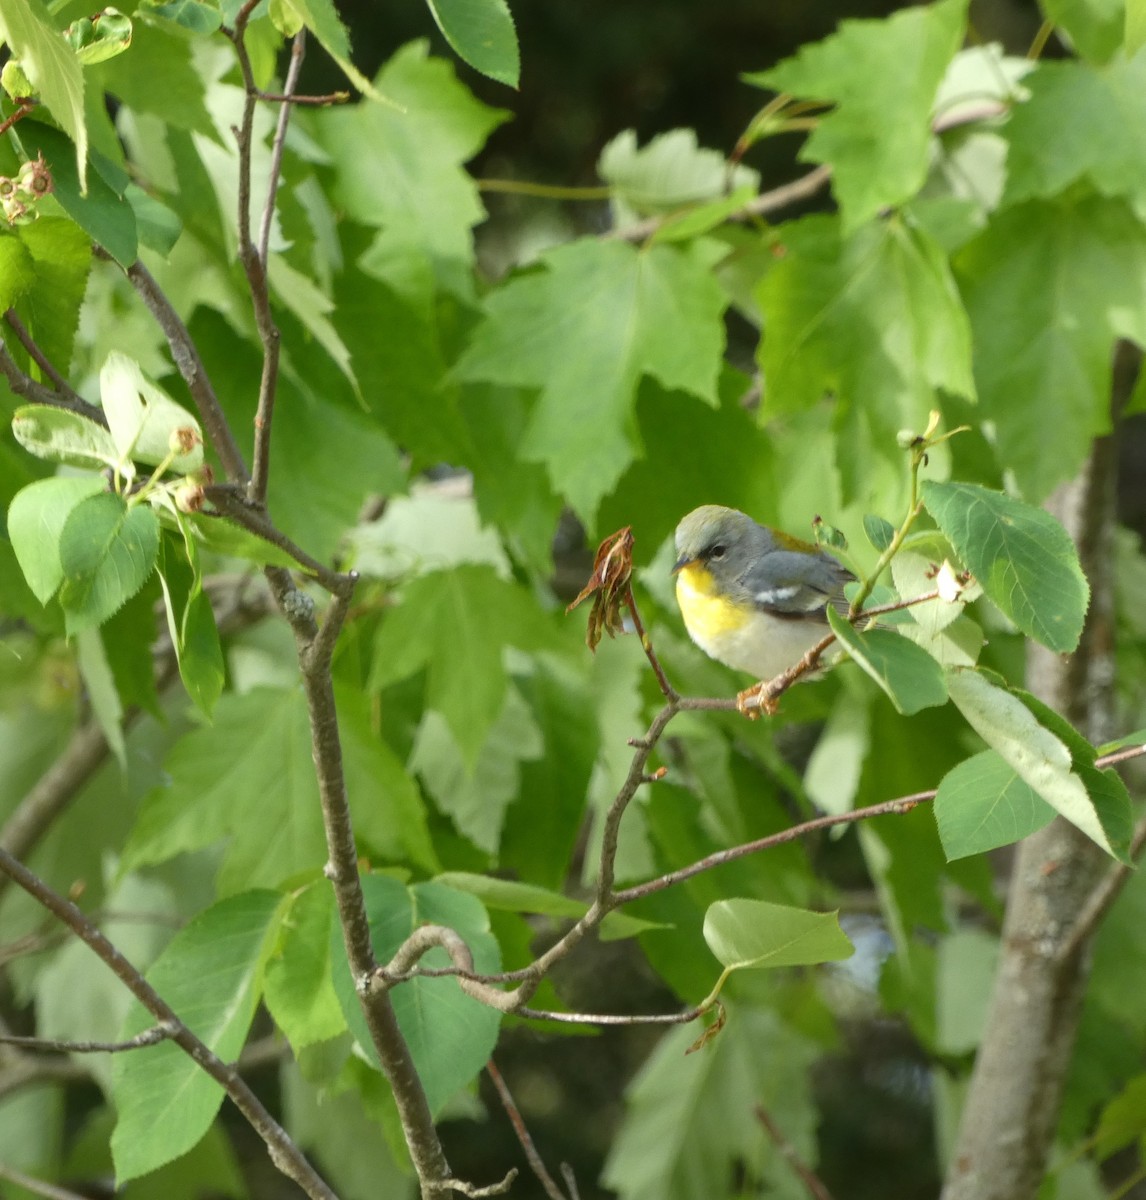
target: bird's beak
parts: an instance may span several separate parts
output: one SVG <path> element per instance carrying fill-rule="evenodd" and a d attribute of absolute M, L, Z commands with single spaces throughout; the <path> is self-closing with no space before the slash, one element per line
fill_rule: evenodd
<path fill-rule="evenodd" d="M 696 561 L 695 557 L 681 557 L 675 563 L 670 573 L 674 576 L 685 567 Z"/>

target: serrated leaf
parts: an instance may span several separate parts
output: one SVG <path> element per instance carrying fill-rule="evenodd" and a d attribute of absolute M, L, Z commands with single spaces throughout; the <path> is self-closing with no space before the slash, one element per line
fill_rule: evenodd
<path fill-rule="evenodd" d="M 486 316 L 454 370 L 457 377 L 542 389 L 520 449 L 525 458 L 545 463 L 554 487 L 586 522 L 592 525 L 600 499 L 611 490 L 640 449 L 633 430 L 633 411 L 640 377 L 651 374 L 666 388 L 682 390 L 715 407 L 725 335 L 721 316 L 727 300 L 712 276 L 709 252 L 698 246 L 655 245 L 642 250 L 624 243 L 587 240 L 558 247 L 541 258 L 545 268 L 514 277 L 486 299 Z M 593 346 L 593 354 L 570 354 L 573 345 Z"/>
<path fill-rule="evenodd" d="M 113 441 L 121 459 L 156 465 L 166 460 L 171 452 L 171 437 L 177 430 L 190 430 L 197 442 L 190 451 L 176 456 L 171 463 L 171 469 L 184 475 L 197 470 L 203 463 L 202 433 L 197 419 L 174 401 L 145 375 L 136 361 L 117 351 L 111 351 L 100 371 L 101 398 Z"/>
<path fill-rule="evenodd" d="M 1016 770 L 995 751 L 984 751 L 960 763 L 942 778 L 934 803 L 935 817 L 946 857 L 950 861 L 1014 843 L 1043 827 L 1054 817 L 1055 811 Z"/>
<path fill-rule="evenodd" d="M 765 381 L 763 416 L 809 408 L 833 395 L 850 437 L 844 435 L 847 450 L 837 455 L 846 495 L 859 495 L 861 481 L 870 477 L 872 454 L 898 455 L 895 439 L 899 429 L 925 427 L 939 389 L 974 400 L 970 328 L 944 253 L 922 230 L 902 221 L 875 222 L 845 237 L 836 217 L 811 216 L 780 227 L 779 261 L 765 275 L 757 290 L 765 331 L 758 354 Z"/>
<path fill-rule="evenodd" d="M 270 935 L 276 926 L 280 897 L 272 891 L 249 891 L 217 903 L 178 932 L 149 970 L 146 977 L 189 1028 L 226 1062 L 236 1059 L 244 1043 L 258 1003 L 258 982 Z M 207 1075 L 195 1060 L 171 1042 L 114 1056 L 113 1095 L 118 1117 L 111 1145 L 119 1185 L 157 1168 L 193 1147 L 212 1124 L 224 1095 L 221 1085 Z M 155 1019 L 136 1002 L 125 1021 L 122 1036 L 128 1038 L 153 1024 Z"/>
<path fill-rule="evenodd" d="M 517 88 L 519 79 L 520 65 L 518 44 L 513 19 L 504 0 L 427 0 L 431 13 L 447 41 L 459 56 L 477 71 L 498 82 Z"/>
<path fill-rule="evenodd" d="M 829 606 L 827 611 L 830 625 L 846 654 L 883 689 L 898 712 L 908 715 L 946 703 L 947 694 L 942 667 L 932 656 L 913 642 L 890 630 L 874 629 L 861 632 Z"/>
<path fill-rule="evenodd" d="M 37 221 L 17 229 L 17 236 L 30 255 L 34 272 L 32 285 L 16 304 L 17 311 L 49 361 L 58 364 L 70 364 L 80 311 L 92 263 L 91 240 L 81 228 L 69 218 L 41 216 Z"/>
<path fill-rule="evenodd" d="M 147 796 L 124 852 L 125 865 L 157 863 L 229 838 L 217 881 L 224 894 L 249 886 L 273 885 L 320 869 L 327 855 L 305 700 L 299 689 L 256 688 L 242 695 L 226 693 L 216 706 L 213 725 L 184 735 L 166 758 L 167 783 Z M 341 699 L 343 745 L 350 797 L 359 833 L 383 859 L 409 858 L 433 869 L 433 857 L 427 861 L 424 817 L 417 791 L 387 747 L 369 734 L 369 718 L 358 712 L 362 700 L 347 696 Z"/>
<path fill-rule="evenodd" d="M 389 994 L 433 1114 L 482 1070 L 496 1042 L 502 1014 L 463 994 L 456 979 L 419 977 L 399 985 Z M 473 897 L 434 882 L 408 886 L 384 875 L 365 875 L 362 884 L 375 954 L 379 962 L 386 963 L 419 925 L 430 923 L 445 925 L 459 934 L 470 948 L 477 972 L 494 973 L 500 970 L 500 956 L 484 907 Z M 345 957 L 340 929 L 332 931 L 332 952 L 335 962 L 334 985 L 349 1026 L 373 1062 L 377 1059 Z M 447 952 L 436 948 L 419 961 L 425 967 L 449 966 Z"/>
<path fill-rule="evenodd" d="M 426 707 L 443 714 L 466 761 L 472 766 L 504 702 L 507 683 L 502 651 L 507 644 L 526 651 L 556 644 L 555 633 L 532 599 L 517 587 L 499 579 L 490 567 L 463 565 L 448 571 L 434 571 L 412 581 L 403 592 L 400 604 L 385 617 L 375 641 L 369 686 L 379 689 L 426 668 L 427 672 Z"/>
<path fill-rule="evenodd" d="M 69 216 L 125 269 L 135 262 L 138 252 L 138 239 L 134 214 L 129 203 L 105 180 L 98 170 L 88 173 L 85 190 L 75 164 L 75 149 L 65 136 L 57 130 L 28 118 L 18 125 L 18 136 L 26 154 L 31 159 L 41 153 L 53 172 L 54 196 Z"/>
<path fill-rule="evenodd" d="M 967 0 L 943 0 L 932 5 L 908 8 L 882 20 L 846 20 L 824 41 L 803 47 L 796 56 L 767 71 L 746 77 L 747 81 L 798 97 L 832 103 L 835 107 L 821 118 L 798 156 L 804 161 L 831 164 L 833 186 L 847 231 L 855 230 L 886 206 L 902 204 L 919 190 L 926 176 L 931 148 L 931 115 L 939 85 L 965 34 Z"/>
<path fill-rule="evenodd" d="M 705 940 L 715 956 L 728 970 L 768 968 L 814 964 L 848 958 L 854 953 L 854 947 L 838 925 L 838 912 L 822 913 L 750 899 L 731 899 L 714 902 L 706 911 L 703 929 Z"/>
<path fill-rule="evenodd" d="M 110 435 L 104 427 L 85 417 L 65 409 L 42 405 L 26 405 L 16 409 L 12 419 L 12 430 L 17 441 L 30 453 L 39 458 L 71 466 L 99 470 L 118 464 L 118 455 Z"/>
<path fill-rule="evenodd" d="M 4 311 L 15 306 L 16 302 L 35 284 L 35 268 L 30 254 L 19 237 L 11 233 L 0 234 L 0 311 Z"/>
<path fill-rule="evenodd" d="M 59 588 L 64 578 L 58 547 L 61 531 L 72 510 L 82 501 L 103 491 L 106 485 L 100 477 L 80 476 L 43 478 L 25 487 L 13 498 L 7 514 L 7 530 L 17 560 L 30 588 L 40 603 L 46 605 Z"/>
<path fill-rule="evenodd" d="M 692 129 L 676 129 L 658 135 L 639 149 L 635 130 L 624 130 L 602 148 L 597 165 L 598 174 L 611 187 L 616 225 L 626 224 L 644 215 L 665 213 L 710 201 L 725 205 L 731 198 L 726 193 L 735 189 L 741 199 L 729 212 L 743 205 L 759 188 L 759 173 L 739 164 L 730 176 L 725 156 L 718 151 L 701 148 Z"/>
<path fill-rule="evenodd" d="M 791 1171 L 771 1150 L 771 1144 L 754 1112 L 762 1104 L 779 1121 L 786 1140 L 805 1161 L 815 1161 L 818 1114 L 811 1096 L 811 1067 L 820 1051 L 808 1038 L 780 1021 L 774 1010 L 730 1008 L 724 1030 L 698 1053 L 686 1054 L 698 1031 L 693 1026 L 679 1027 L 665 1034 L 627 1091 L 626 1116 L 607 1158 L 601 1182 L 627 1200 L 695 1200 L 712 1195 L 712 1180 L 727 1180 L 735 1173 L 754 1192 L 796 1196 L 790 1189 Z M 763 1178 L 772 1186 L 758 1187 Z"/>
<path fill-rule="evenodd" d="M 77 57 L 60 32 L 53 27 L 41 0 L 0 0 L 0 39 L 10 47 L 13 56 L 36 88 L 41 98 L 71 140 L 70 151 L 80 192 L 86 189 L 87 131 L 84 104 L 84 83 L 82 70 Z"/>
<path fill-rule="evenodd" d="M 120 495 L 104 492 L 81 501 L 67 516 L 59 537 L 59 554 L 64 580 L 59 594 L 69 635 L 103 623 L 141 588 L 154 568 L 159 546 L 159 522 L 153 509 L 147 504 L 129 505 Z"/>
<path fill-rule="evenodd" d="M 1121 336 L 1146 345 L 1146 230 L 1124 202 L 1075 192 L 1051 202 L 1030 202 L 996 214 L 983 234 L 959 252 L 954 263 L 975 339 L 975 375 L 983 417 L 995 422 L 998 459 L 1012 471 L 1024 495 L 1036 503 L 1081 469 L 1093 438 L 1110 431 L 1111 364 L 1114 345 Z"/>
<path fill-rule="evenodd" d="M 397 52 L 376 76 L 377 87 L 405 108 L 403 113 L 382 105 L 360 105 L 327 113 L 320 135 L 338 170 L 334 196 L 350 218 L 382 230 L 385 243 L 405 256 L 414 248 L 432 263 L 441 260 L 470 264 L 473 260 L 471 228 L 486 216 L 474 182 L 461 167 L 479 151 L 489 133 L 506 119 L 506 114 L 480 104 L 456 78 L 449 63 L 429 57 L 425 42 L 413 42 Z"/>
<path fill-rule="evenodd" d="M 282 255 L 270 255 L 267 266 L 269 279 L 276 298 L 296 316 L 310 335 L 322 346 L 357 393 L 358 385 L 351 363 L 350 354 L 329 318 L 335 305 L 309 277 L 294 269 Z"/>
<path fill-rule="evenodd" d="M 1097 809 L 1080 774 L 1073 770 L 1070 752 L 1065 744 L 1040 723 L 1022 701 L 992 684 L 976 671 L 963 670 L 950 673 L 948 687 L 951 698 L 972 727 L 1048 804 L 1114 857 L 1124 861 L 1126 850 L 1123 834 L 1130 827 L 1113 813 L 1108 816 Z"/>
<path fill-rule="evenodd" d="M 1079 643 L 1089 599 L 1089 586 L 1079 564 L 1077 552 L 1067 532 L 1047 512 L 974 484 L 924 481 L 921 493 L 925 505 L 965 566 L 971 571 L 987 596 L 1026 634 L 1059 653 L 1071 652 Z"/>
<path fill-rule="evenodd" d="M 439 810 L 447 815 L 460 833 L 490 855 L 497 853 L 507 807 L 519 793 L 521 761 L 540 758 L 544 751 L 544 743 L 529 710 L 516 688 L 508 687 L 502 709 L 482 742 L 476 761 L 467 763 L 444 717 L 431 710 L 423 714 L 408 764 L 410 770 L 418 773 Z"/>
<path fill-rule="evenodd" d="M 1002 201 L 1009 205 L 1033 198 L 1054 197 L 1078 179 L 1088 179 L 1101 194 L 1132 199 L 1143 195 L 1143 182 L 1138 167 L 1146 153 L 1146 54 L 1130 59 L 1119 58 L 1101 70 L 1077 61 L 1050 61 L 1042 63 L 1023 79 L 1030 96 L 1015 107 L 1000 132 L 1007 144 L 1007 178 Z"/>

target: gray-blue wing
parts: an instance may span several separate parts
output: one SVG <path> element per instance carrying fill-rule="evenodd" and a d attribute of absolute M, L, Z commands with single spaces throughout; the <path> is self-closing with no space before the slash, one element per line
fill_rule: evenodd
<path fill-rule="evenodd" d="M 765 611 L 796 616 L 822 612 L 830 602 L 840 611 L 848 609 L 843 587 L 856 577 L 830 555 L 821 552 L 815 556 L 787 550 L 776 550 L 761 557 L 739 581 L 750 591 L 756 606 Z"/>

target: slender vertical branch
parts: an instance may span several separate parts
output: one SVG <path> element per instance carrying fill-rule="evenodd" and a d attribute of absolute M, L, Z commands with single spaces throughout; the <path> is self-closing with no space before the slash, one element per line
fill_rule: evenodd
<path fill-rule="evenodd" d="M 266 1145 L 277 1168 L 296 1182 L 314 1200 L 337 1200 L 335 1193 L 328 1187 L 282 1127 L 278 1124 L 234 1068 L 223 1061 L 195 1035 L 139 972 L 109 940 L 73 903 L 58 894 L 10 854 L 0 848 L 0 870 L 77 935 L 115 974 L 148 1011 L 169 1031 L 170 1038 L 222 1087 Z"/>
<path fill-rule="evenodd" d="M 268 187 L 268 194 L 261 218 L 258 245 L 258 258 L 264 265 L 268 261 L 269 244 L 278 187 L 281 180 L 282 164 L 287 129 L 293 108 L 291 101 L 295 93 L 306 50 L 306 30 L 302 28 L 295 37 L 292 45 L 290 60 L 280 101 L 281 105 L 272 146 L 272 157 Z"/>
<path fill-rule="evenodd" d="M 550 1200 L 567 1200 L 549 1173 L 534 1143 L 522 1116 L 505 1081 L 495 1063 L 491 1058 L 485 1068 L 497 1092 L 503 1107 L 509 1119 L 531 1169 Z"/>
<path fill-rule="evenodd" d="M 75 393 L 36 343 L 14 309 L 10 308 L 4 313 L 4 319 L 12 329 L 30 357 L 50 381 L 57 392 L 74 397 Z"/>
<path fill-rule="evenodd" d="M 154 278 L 140 260 L 127 270 L 128 278 L 166 336 L 176 365 L 191 395 L 206 433 L 220 459 L 229 480 L 245 484 L 249 478 L 249 473 L 198 351 L 184 323 Z"/>

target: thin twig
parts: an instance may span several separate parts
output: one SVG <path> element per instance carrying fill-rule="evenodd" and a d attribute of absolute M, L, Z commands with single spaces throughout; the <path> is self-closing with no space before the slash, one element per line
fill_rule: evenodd
<path fill-rule="evenodd" d="M 128 278 L 166 336 L 175 364 L 191 395 L 206 433 L 220 459 L 230 481 L 247 484 L 249 473 L 198 351 L 183 321 L 153 277 L 140 260 L 127 269 Z"/>
<path fill-rule="evenodd" d="M 67 1053 L 117 1053 L 151 1046 L 172 1038 L 175 1027 L 165 1021 L 160 1023 L 127 1040 L 114 1042 L 94 1041 L 73 1041 L 0 1034 L 0 1043 L 35 1051 Z"/>
<path fill-rule="evenodd" d="M 486 1070 L 497 1092 L 502 1105 L 509 1119 L 531 1169 L 550 1200 L 567 1200 L 548 1171 L 534 1143 L 523 1118 L 495 1062 L 491 1059 L 487 1062 Z"/>
<path fill-rule="evenodd" d="M 0 1180 L 4 1180 L 46 1200 L 87 1200 L 82 1195 L 62 1187 L 30 1176 L 11 1166 L 0 1163 Z"/>
<path fill-rule="evenodd" d="M 4 314 L 5 320 L 12 329 L 30 357 L 52 383 L 56 391 L 62 395 L 75 399 L 80 399 L 72 390 L 32 337 L 14 309 L 10 308 Z"/>
<path fill-rule="evenodd" d="M 73 931 L 117 976 L 148 1011 L 161 1023 L 171 1027 L 170 1038 L 224 1089 L 265 1144 L 275 1165 L 315 1200 L 337 1200 L 335 1194 L 324 1182 L 283 1128 L 278 1124 L 234 1068 L 224 1062 L 180 1020 L 178 1016 L 132 964 L 76 906 L 60 895 L 6 851 L 0 849 L 0 869 L 37 902 Z"/>
<path fill-rule="evenodd" d="M 0 135 L 6 133 L 17 122 L 28 115 L 34 110 L 35 104 L 31 99 L 25 98 L 19 102 L 19 105 L 14 112 L 0 123 Z"/>
<path fill-rule="evenodd" d="M 284 93 L 272 145 L 272 157 L 268 181 L 268 192 L 261 219 L 258 246 L 259 259 L 265 265 L 268 258 L 270 236 L 278 187 L 281 179 L 282 165 L 286 135 L 292 109 L 289 101 L 295 90 L 305 55 L 306 45 L 306 30 L 302 27 L 293 40 L 289 65 L 284 83 Z M 267 96 L 260 94 L 257 98 L 265 100 Z"/>
<path fill-rule="evenodd" d="M 790 1140 L 762 1105 L 756 1105 L 755 1112 L 757 1118 L 782 1156 L 802 1182 L 811 1200 L 832 1200 L 831 1193 L 817 1174 L 803 1159 Z"/>
<path fill-rule="evenodd" d="M 425 1090 L 398 1022 L 388 990 L 372 986 L 377 969 L 359 873 L 357 853 L 345 777 L 339 728 L 328 654 L 313 652 L 320 635 L 311 600 L 297 588 L 284 568 L 267 567 L 265 573 L 277 606 L 294 633 L 311 728 L 312 754 L 319 791 L 328 855 L 325 874 L 333 887 L 347 959 L 378 1058 L 394 1096 L 411 1158 L 426 1200 L 447 1196 L 455 1184 L 433 1121 Z M 349 604 L 352 581 L 345 594 L 344 604 Z M 329 637 L 329 650 L 333 651 L 333 637 Z"/>
<path fill-rule="evenodd" d="M 107 422 L 102 409 L 84 400 L 68 386 L 64 392 L 56 391 L 34 380 L 20 369 L 4 344 L 0 340 L 0 372 L 6 379 L 9 387 L 14 394 L 30 402 L 72 411 L 106 428 Z"/>
<path fill-rule="evenodd" d="M 1112 907 L 1136 868 L 1126 863 L 1115 863 L 1100 881 L 1080 908 L 1068 935 L 1058 949 L 1058 958 L 1062 961 L 1069 961 L 1091 937 Z M 1146 816 L 1142 816 L 1136 825 L 1131 840 L 1128 853 L 1131 864 L 1135 863 L 1146 848 Z M 1117 756 L 1116 761 L 1126 761 L 1124 750 Z M 1137 755 L 1141 755 L 1146 748 L 1135 748 Z M 1097 765 L 1111 765 L 1099 759 Z"/>
<path fill-rule="evenodd" d="M 322 95 L 309 95 L 294 93 L 276 93 L 264 91 L 259 91 L 256 96 L 260 100 L 266 102 L 308 106 L 325 107 L 349 102 L 353 95 L 348 91 L 337 91 Z"/>
<path fill-rule="evenodd" d="M 551 1021 L 560 1023 L 599 1026 L 677 1025 L 690 1023 L 703 1015 L 704 1010 L 698 1006 L 678 1013 L 666 1014 L 597 1014 L 533 1009 L 525 1005 L 516 1010 L 515 1015 L 532 1019 Z"/>

